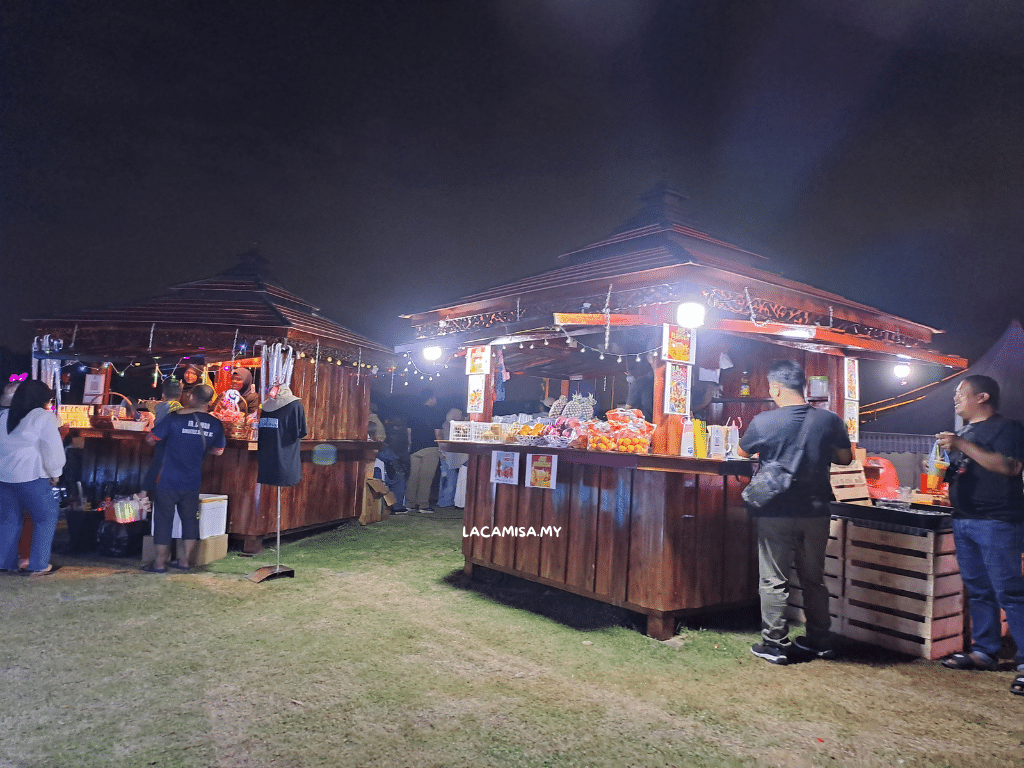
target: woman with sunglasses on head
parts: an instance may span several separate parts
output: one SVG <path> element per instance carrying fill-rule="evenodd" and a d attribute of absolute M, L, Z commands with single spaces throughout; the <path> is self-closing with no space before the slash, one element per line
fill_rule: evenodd
<path fill-rule="evenodd" d="M 28 569 L 29 576 L 39 576 L 51 573 L 57 569 L 50 563 L 52 543 L 59 515 L 59 507 L 50 487 L 59 481 L 65 462 L 65 455 L 56 417 L 48 407 L 54 396 L 53 391 L 40 381 L 30 380 L 20 385 L 13 395 L 10 408 L 0 413 L 0 569 L 12 571 L 17 569 L 17 547 L 22 524 L 22 509 L 27 509 L 34 525 Z"/>

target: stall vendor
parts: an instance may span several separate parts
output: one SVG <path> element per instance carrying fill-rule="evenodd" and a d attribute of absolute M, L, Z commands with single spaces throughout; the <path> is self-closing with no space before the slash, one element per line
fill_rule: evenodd
<path fill-rule="evenodd" d="M 241 402 L 245 402 L 244 413 L 254 413 L 259 407 L 259 396 L 254 387 L 252 373 L 247 369 L 239 367 L 232 370 L 229 392 L 233 390 L 239 393 Z M 226 393 L 222 393 L 215 404 L 213 410 L 217 411 L 220 403 Z"/>
<path fill-rule="evenodd" d="M 194 364 L 190 364 L 185 369 L 182 375 L 182 393 L 180 401 L 184 407 L 188 407 L 188 400 L 190 390 L 201 384 L 213 387 L 206 374 L 205 366 Z"/>

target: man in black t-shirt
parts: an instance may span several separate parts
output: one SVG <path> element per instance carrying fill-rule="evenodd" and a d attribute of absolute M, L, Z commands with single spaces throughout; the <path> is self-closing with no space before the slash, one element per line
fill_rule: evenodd
<path fill-rule="evenodd" d="M 421 407 L 408 418 L 410 453 L 410 475 L 407 490 L 406 506 L 411 510 L 417 510 L 422 513 L 432 513 L 433 509 L 430 505 L 430 493 L 432 484 L 439 465 L 439 450 L 436 442 L 441 438 L 441 430 L 445 414 L 438 409 L 436 397 L 432 389 L 424 388 L 421 392 Z"/>
<path fill-rule="evenodd" d="M 953 529 L 961 578 L 968 592 L 973 641 L 970 652 L 955 654 L 942 663 L 952 669 L 995 669 L 1001 642 L 1000 608 L 1005 612 L 1010 631 L 1017 645 L 1016 661 L 1018 676 L 1011 686 L 1012 693 L 1024 695 L 1024 622 L 1024 483 L 1021 478 L 1024 465 L 1024 428 L 1019 422 L 1004 418 L 998 412 L 1000 390 L 997 382 L 988 376 L 970 375 L 960 382 L 954 396 L 954 408 L 965 424 L 957 433 L 943 432 L 936 435 L 939 446 L 950 452 L 950 465 L 947 475 L 954 512 Z"/>
<path fill-rule="evenodd" d="M 829 471 L 830 463 L 847 465 L 852 461 L 851 444 L 842 420 L 832 412 L 811 407 L 803 397 L 806 383 L 803 369 L 796 361 L 783 360 L 772 363 L 767 374 L 769 395 L 779 409 L 756 414 L 740 441 L 738 452 L 743 456 L 758 455 L 761 461 L 789 461 L 801 447 L 796 443 L 804 421 L 810 419 L 801 459 L 789 488 L 763 507 L 749 510 L 757 524 L 760 598 L 762 619 L 762 642 L 751 647 L 752 654 L 775 664 L 786 664 L 791 643 L 785 611 L 789 598 L 790 569 L 795 566 L 803 593 L 807 635 L 796 639 L 795 644 L 800 650 L 820 658 L 834 658 L 830 637 L 829 595 L 824 583 L 825 553 L 829 534 L 831 489 Z"/>

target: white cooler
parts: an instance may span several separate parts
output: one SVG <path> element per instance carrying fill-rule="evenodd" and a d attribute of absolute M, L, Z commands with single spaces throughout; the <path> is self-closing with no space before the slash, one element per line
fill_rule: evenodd
<path fill-rule="evenodd" d="M 227 502 L 229 498 L 225 495 L 215 494 L 200 494 L 200 504 L 199 535 L 201 540 L 225 534 L 226 530 Z M 172 526 L 172 539 L 181 539 L 181 521 L 176 510 Z M 151 525 L 151 535 L 153 532 L 153 525 Z"/>

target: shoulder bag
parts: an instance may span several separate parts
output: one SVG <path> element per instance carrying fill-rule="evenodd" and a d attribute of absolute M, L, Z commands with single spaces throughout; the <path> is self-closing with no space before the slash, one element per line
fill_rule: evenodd
<path fill-rule="evenodd" d="M 753 477 L 742 493 L 742 497 L 748 506 L 755 509 L 761 509 L 790 488 L 794 476 L 803 458 L 806 440 L 809 432 L 811 417 L 811 409 L 803 417 L 797 440 L 797 449 L 788 462 L 775 460 L 762 462 L 757 473 Z"/>

